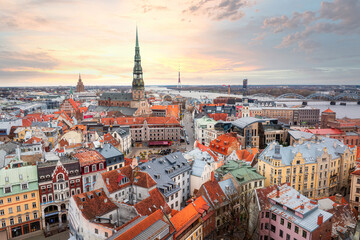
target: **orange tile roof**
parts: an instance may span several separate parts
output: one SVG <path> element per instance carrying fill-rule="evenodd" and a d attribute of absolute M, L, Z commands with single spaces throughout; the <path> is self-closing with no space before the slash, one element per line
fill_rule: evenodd
<path fill-rule="evenodd" d="M 115 240 L 127 240 L 132 239 L 140 234 L 147 229 L 156 222 L 160 220 L 165 221 L 163 222 L 167 223 L 164 219 L 164 215 L 162 211 L 161 210 L 157 210 L 149 216 L 144 219 L 123 233 L 119 236 L 115 237 Z M 169 225 L 165 227 L 170 227 Z M 172 231 L 169 232 L 172 233 Z"/>
<path fill-rule="evenodd" d="M 356 175 L 359 175 L 360 177 L 360 169 L 358 170 L 356 170 L 350 174 Z"/>
<path fill-rule="evenodd" d="M 177 232 L 182 232 L 183 228 L 186 226 L 190 225 L 202 216 L 199 213 L 193 205 L 194 204 L 189 204 L 184 208 L 173 216 L 170 220 L 174 226 Z"/>
<path fill-rule="evenodd" d="M 168 105 L 167 108 L 167 117 L 176 117 L 174 118 L 179 119 L 180 115 L 180 106 L 178 105 Z"/>
<path fill-rule="evenodd" d="M 197 139 L 194 146 L 203 152 L 206 151 L 213 157 L 215 161 L 218 161 L 218 157 L 217 156 L 210 148 L 205 146 L 206 145 L 202 145 Z"/>
<path fill-rule="evenodd" d="M 164 212 L 167 214 L 171 214 L 171 209 L 167 203 L 166 202 L 164 197 L 157 188 L 155 188 L 149 192 L 150 196 L 136 204 L 134 206 L 139 214 L 145 216 L 145 215 L 149 215 L 158 210 L 162 207 Z"/>
<path fill-rule="evenodd" d="M 251 148 L 251 152 L 250 153 L 247 149 L 237 150 L 236 149 L 236 153 L 237 155 L 239 160 L 243 160 L 247 162 L 251 163 L 257 153 L 259 152 L 257 148 Z"/>
<path fill-rule="evenodd" d="M 77 109 L 78 111 L 80 103 L 76 102 L 71 98 L 69 98 L 68 101 L 76 111 Z"/>
<path fill-rule="evenodd" d="M 329 108 L 324 111 L 323 112 L 329 113 L 333 113 L 335 111 L 333 111 Z"/>
<path fill-rule="evenodd" d="M 115 147 L 116 147 L 120 144 L 119 141 L 118 141 L 109 133 L 108 133 L 104 135 L 104 141 L 105 143 L 109 143 L 113 145 Z"/>
<path fill-rule="evenodd" d="M 177 120 L 173 117 L 146 117 L 148 118 L 140 117 L 120 117 L 116 118 L 101 118 L 101 122 L 105 125 L 111 125 L 115 124 L 122 125 L 142 125 L 145 121 L 150 125 L 178 125 L 180 124 L 178 120 Z"/>
<path fill-rule="evenodd" d="M 105 158 L 97 151 L 95 150 L 90 150 L 84 148 L 77 150 L 75 155 L 74 156 L 79 159 L 80 167 L 92 164 L 94 164 L 102 162 L 106 162 Z"/>
<path fill-rule="evenodd" d="M 218 138 L 211 141 L 209 146 L 212 151 L 228 156 L 228 155 L 232 153 L 228 150 L 230 149 L 234 150 L 239 148 L 240 147 L 240 143 L 236 137 L 236 135 L 232 133 L 225 133 L 227 134 L 220 135 Z"/>
<path fill-rule="evenodd" d="M 217 180 L 215 179 L 208 181 L 201 186 L 196 196 L 198 196 L 198 197 L 202 195 L 205 198 L 215 207 L 216 204 L 221 204 L 225 201 L 226 197 Z"/>
<path fill-rule="evenodd" d="M 155 110 L 166 110 L 166 106 L 160 105 L 154 105 L 150 107 L 152 108 L 150 109 Z"/>
<path fill-rule="evenodd" d="M 85 193 L 78 194 L 73 196 L 74 199 L 83 216 L 88 220 L 93 220 L 95 217 L 104 215 L 105 214 L 117 209 L 117 207 L 106 195 L 102 188 L 96 190 Z"/>
<path fill-rule="evenodd" d="M 29 139 L 25 142 L 23 143 L 27 144 L 42 143 L 43 143 L 43 140 L 41 138 L 35 137 L 33 137 Z"/>

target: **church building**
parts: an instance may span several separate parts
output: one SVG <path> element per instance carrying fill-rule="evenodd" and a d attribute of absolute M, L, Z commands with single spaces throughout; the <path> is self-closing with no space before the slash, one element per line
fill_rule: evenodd
<path fill-rule="evenodd" d="M 133 77 L 132 88 L 131 93 L 123 92 L 104 92 L 100 98 L 98 102 L 98 106 L 97 110 L 104 111 L 117 111 L 121 112 L 124 116 L 141 116 L 143 117 L 150 116 L 152 113 L 151 107 L 145 97 L 145 90 L 141 63 L 140 50 L 138 38 L 138 31 L 136 27 L 136 40 L 135 53 L 133 73 Z"/>

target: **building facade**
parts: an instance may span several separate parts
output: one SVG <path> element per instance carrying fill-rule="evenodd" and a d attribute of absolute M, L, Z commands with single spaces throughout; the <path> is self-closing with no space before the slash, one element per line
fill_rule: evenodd
<path fill-rule="evenodd" d="M 359 213 L 360 207 L 360 170 L 357 170 L 351 173 L 351 182 L 350 197 L 349 202 L 352 208 L 355 208 Z"/>
<path fill-rule="evenodd" d="M 351 148 L 345 145 L 336 139 L 325 138 L 309 141 L 301 141 L 292 146 L 284 147 L 275 142 L 269 145 L 260 155 L 258 161 L 258 172 L 266 178 L 265 182 L 265 186 L 280 184 L 287 182 L 291 184 L 291 186 L 302 194 L 307 197 L 314 198 L 327 197 L 338 192 L 344 193 L 350 189 L 350 174 L 355 168 L 355 148 Z"/>
<path fill-rule="evenodd" d="M 268 108 L 263 108 L 263 116 L 267 118 L 276 118 L 280 121 L 287 124 L 294 125 L 315 125 L 319 123 L 320 117 L 320 111 L 321 110 L 309 107 L 291 108 L 287 108 L 272 107 Z"/>
<path fill-rule="evenodd" d="M 51 161 L 40 163 L 37 166 L 39 187 L 40 200 L 42 216 L 42 222 L 43 226 L 59 224 L 67 225 L 67 210 L 69 207 L 69 200 L 73 195 L 82 193 L 82 185 L 80 167 L 78 160 L 64 159 L 57 161 Z"/>
<path fill-rule="evenodd" d="M 80 170 L 82 177 L 81 182 L 82 180 L 82 192 L 88 192 L 93 190 L 96 182 L 97 177 L 97 173 L 101 173 L 106 171 L 106 160 L 98 151 L 94 150 L 84 149 L 84 148 L 76 151 L 76 154 L 73 156 L 78 159 L 80 164 Z"/>
<path fill-rule="evenodd" d="M 0 239 L 7 239 L 22 236 L 42 229 L 41 218 L 41 213 L 39 197 L 38 184 L 37 170 L 36 166 L 32 165 L 19 166 L 18 164 L 11 164 L 6 168 L 2 168 L 0 171 L 0 220 L 1 224 L 0 233 Z"/>

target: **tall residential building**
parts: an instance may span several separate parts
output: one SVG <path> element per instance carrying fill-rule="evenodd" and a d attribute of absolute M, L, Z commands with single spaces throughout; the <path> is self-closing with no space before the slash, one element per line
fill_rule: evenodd
<path fill-rule="evenodd" d="M 280 121 L 287 124 L 292 125 L 315 125 L 319 123 L 320 114 L 320 110 L 315 108 L 307 107 L 286 108 L 278 107 L 272 107 L 268 108 L 263 108 L 263 116 L 267 118 L 276 118 Z"/>
<path fill-rule="evenodd" d="M 267 148 L 260 154 L 258 162 L 258 172 L 266 177 L 265 186 L 268 186 L 285 183 L 290 183 L 292 187 L 307 197 L 314 198 L 327 197 L 338 192 L 346 192 L 350 186 L 350 173 L 354 170 L 355 166 L 356 149 L 348 147 L 338 140 L 329 138 L 318 138 L 311 141 L 300 141 L 291 146 L 284 147 L 275 142 L 269 144 Z"/>
<path fill-rule="evenodd" d="M 38 187 L 37 167 L 33 165 L 21 166 L 17 163 L 12 163 L 8 167 L 0 169 L 0 219 L 1 223 L 0 232 L 0 239 L 7 239 L 25 235 L 31 232 L 37 231 L 41 229 L 41 214 Z"/>
<path fill-rule="evenodd" d="M 65 224 L 67 223 L 67 211 L 69 207 L 69 200 L 73 195 L 82 193 L 82 187 L 79 160 L 63 159 L 60 161 L 50 161 L 38 163 L 37 167 L 38 175 L 39 189 L 43 226 Z"/>
<path fill-rule="evenodd" d="M 351 207 L 355 208 L 359 213 L 360 207 L 360 170 L 357 170 L 351 173 L 351 183 L 350 198 L 349 200 Z"/>
<path fill-rule="evenodd" d="M 84 89 L 84 85 L 81 78 L 81 76 L 79 73 L 79 79 L 77 85 L 76 89 L 77 87 L 77 92 L 84 92 L 85 90 Z"/>
<path fill-rule="evenodd" d="M 331 239 L 332 231 L 332 220 L 333 214 L 320 209 L 317 201 L 308 199 L 308 198 L 302 195 L 288 184 L 284 184 L 280 186 L 272 186 L 260 189 L 256 189 L 256 195 L 259 212 L 258 216 L 259 220 L 259 240 L 284 239 L 290 240 L 301 239 L 309 240 L 314 239 L 318 240 L 323 239 Z"/>

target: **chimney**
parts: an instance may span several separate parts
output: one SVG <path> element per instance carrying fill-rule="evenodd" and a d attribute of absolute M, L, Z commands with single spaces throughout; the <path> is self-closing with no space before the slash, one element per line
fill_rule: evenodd
<path fill-rule="evenodd" d="M 211 181 L 215 181 L 214 172 L 213 170 L 211 173 Z"/>
<path fill-rule="evenodd" d="M 311 199 L 310 202 L 311 204 L 316 205 L 317 204 L 317 200 L 315 200 Z"/>
<path fill-rule="evenodd" d="M 297 196 L 297 199 L 300 199 L 300 192 Z"/>
<path fill-rule="evenodd" d="M 338 193 L 335 195 L 335 202 L 339 204 L 341 204 L 342 200 L 342 195 Z"/>
<path fill-rule="evenodd" d="M 320 226 L 323 222 L 323 216 L 324 215 L 320 214 L 318 216 L 317 224 Z"/>
<path fill-rule="evenodd" d="M 300 209 L 304 209 L 304 204 L 301 204 Z"/>
<path fill-rule="evenodd" d="M 277 196 L 275 197 L 279 198 L 280 196 L 280 190 L 278 185 L 277 190 Z"/>
<path fill-rule="evenodd" d="M 287 182 L 287 186 L 290 186 L 290 182 Z"/>
<path fill-rule="evenodd" d="M 109 184 L 109 178 L 106 178 L 106 182 L 108 186 Z"/>

